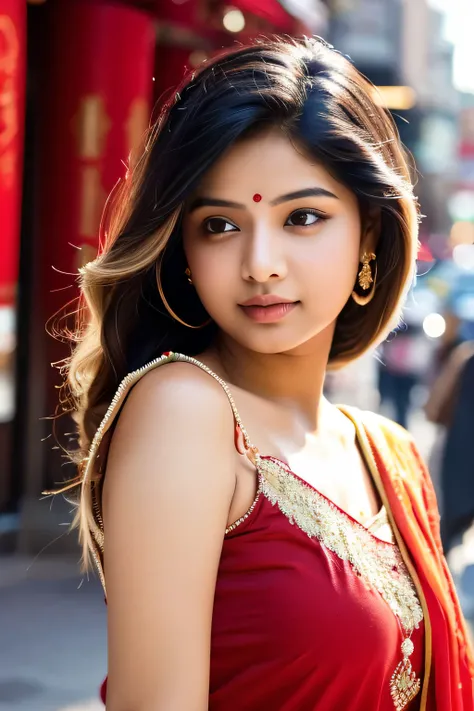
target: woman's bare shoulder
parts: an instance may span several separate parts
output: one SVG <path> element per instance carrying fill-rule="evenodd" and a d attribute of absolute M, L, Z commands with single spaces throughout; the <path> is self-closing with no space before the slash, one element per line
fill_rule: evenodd
<path fill-rule="evenodd" d="M 107 583 L 109 632 L 109 673 L 108 702 L 121 708 L 137 708 L 136 689 L 140 689 L 141 707 L 205 709 L 208 702 L 209 654 L 213 602 L 219 561 L 235 484 L 235 455 L 232 411 L 221 387 L 209 375 L 186 363 L 174 363 L 147 373 L 132 390 L 118 419 L 109 450 L 103 494 L 105 575 Z M 187 668 L 187 685 L 182 683 L 182 669 Z"/>
<path fill-rule="evenodd" d="M 136 407 L 141 405 L 161 409 L 165 405 L 188 411 L 188 407 L 210 405 L 210 416 L 217 415 L 222 416 L 226 410 L 231 420 L 232 413 L 227 396 L 222 387 L 214 378 L 197 366 L 187 362 L 174 362 L 156 368 L 145 374 L 135 386 L 128 399 Z"/>
<path fill-rule="evenodd" d="M 172 461 L 179 471 L 174 474 L 183 480 L 187 475 L 186 465 L 192 462 L 195 468 L 202 464 L 207 464 L 205 478 L 217 476 L 221 480 L 225 471 L 231 471 L 235 462 L 235 454 L 233 432 L 233 413 L 226 394 L 218 383 L 209 375 L 191 364 L 177 362 L 148 372 L 133 388 L 120 412 L 112 438 L 108 455 L 106 480 L 112 475 L 117 477 L 130 467 L 140 471 L 141 479 L 153 476 L 160 462 Z M 160 473 L 160 479 L 166 478 L 166 474 Z"/>

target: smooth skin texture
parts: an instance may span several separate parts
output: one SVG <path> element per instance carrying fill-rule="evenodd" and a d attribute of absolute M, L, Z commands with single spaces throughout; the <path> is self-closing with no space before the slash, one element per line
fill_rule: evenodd
<path fill-rule="evenodd" d="M 220 331 L 214 347 L 199 357 L 229 383 L 246 428 L 261 453 L 287 460 L 292 469 L 362 523 L 372 517 L 381 505 L 356 444 L 353 424 L 322 396 L 324 377 L 336 319 L 354 288 L 361 256 L 366 251 L 376 251 L 378 232 L 377 215 L 362 226 L 356 197 L 318 164 L 311 162 L 281 131 L 275 129 L 234 146 L 213 166 L 185 208 L 184 245 L 195 289 Z M 225 528 L 248 510 L 256 494 L 256 475 L 247 458 L 234 447 L 234 421 L 227 397 L 215 381 L 191 364 L 175 363 L 148 373 L 135 387 L 123 408 L 111 443 L 104 486 L 105 568 L 108 591 L 109 674 L 107 711 L 205 711 L 208 707 L 210 641 L 214 592 Z M 238 306 L 248 299 L 261 294 L 274 294 L 297 303 L 293 310 L 276 323 L 255 323 Z M 252 200 L 256 193 L 263 195 L 260 203 Z"/>

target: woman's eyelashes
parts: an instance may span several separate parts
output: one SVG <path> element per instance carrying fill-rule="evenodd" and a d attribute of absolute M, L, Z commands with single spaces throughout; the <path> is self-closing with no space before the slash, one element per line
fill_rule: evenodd
<path fill-rule="evenodd" d="M 285 223 L 285 226 L 296 227 L 312 227 L 322 220 L 327 219 L 327 216 L 314 209 L 304 208 L 303 209 L 299 209 L 292 212 Z"/>
<path fill-rule="evenodd" d="M 204 232 L 211 234 L 221 234 L 235 231 L 239 231 L 235 224 L 224 218 L 218 217 L 213 217 L 207 219 L 203 224 Z"/>
<path fill-rule="evenodd" d="M 309 228 L 313 227 L 323 220 L 327 220 L 329 216 L 313 208 L 301 208 L 292 212 L 285 221 L 284 227 L 305 228 Z M 241 231 L 235 224 L 226 218 L 216 216 L 206 219 L 203 223 L 202 227 L 205 234 L 211 234 L 216 235 L 237 232 Z"/>

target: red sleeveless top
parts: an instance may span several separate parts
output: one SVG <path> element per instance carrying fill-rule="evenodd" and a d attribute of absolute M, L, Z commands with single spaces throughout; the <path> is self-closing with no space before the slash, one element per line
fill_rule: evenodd
<path fill-rule="evenodd" d="M 264 457 L 275 479 L 261 483 L 258 497 L 251 513 L 226 534 L 218 573 L 213 616 L 209 709 L 216 711 L 244 709 L 251 711 L 392 711 L 397 708 L 390 691 L 391 677 L 402 659 L 401 645 L 404 639 L 400 622 L 377 587 L 393 602 L 390 577 L 400 586 L 393 596 L 412 601 L 411 583 L 395 544 L 382 541 L 277 460 Z M 410 635 L 414 648 L 410 661 L 417 678 L 422 679 L 424 652 L 423 623 Z M 419 692 L 410 703 L 400 707 L 412 711 L 419 708 Z"/>
<path fill-rule="evenodd" d="M 420 707 L 419 684 L 423 682 L 424 638 L 423 614 L 416 590 L 393 536 L 390 543 L 390 526 L 384 507 L 367 528 L 361 524 L 289 469 L 285 462 L 256 454 L 255 460 L 258 479 L 257 495 L 249 511 L 226 531 L 217 578 L 212 626 L 209 711 L 417 711 Z M 196 360 L 178 357 L 193 362 L 214 375 L 229 395 L 237 422 L 248 440 L 226 384 Z M 427 710 L 436 710 L 431 683 Z M 105 703 L 106 679 L 100 693 Z M 384 540 L 376 534 L 384 528 Z"/>

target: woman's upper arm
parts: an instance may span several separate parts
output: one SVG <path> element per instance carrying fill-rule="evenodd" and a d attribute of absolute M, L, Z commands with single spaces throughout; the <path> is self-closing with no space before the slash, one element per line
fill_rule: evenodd
<path fill-rule="evenodd" d="M 208 708 L 211 623 L 216 577 L 229 509 L 235 485 L 235 452 L 233 442 L 233 416 L 225 395 L 206 375 L 186 364 L 178 364 L 148 374 L 133 390 L 119 418 L 109 451 L 103 497 L 105 542 L 104 557 L 108 604 L 108 658 L 109 670 L 107 708 L 113 711 L 203 711 Z"/>

